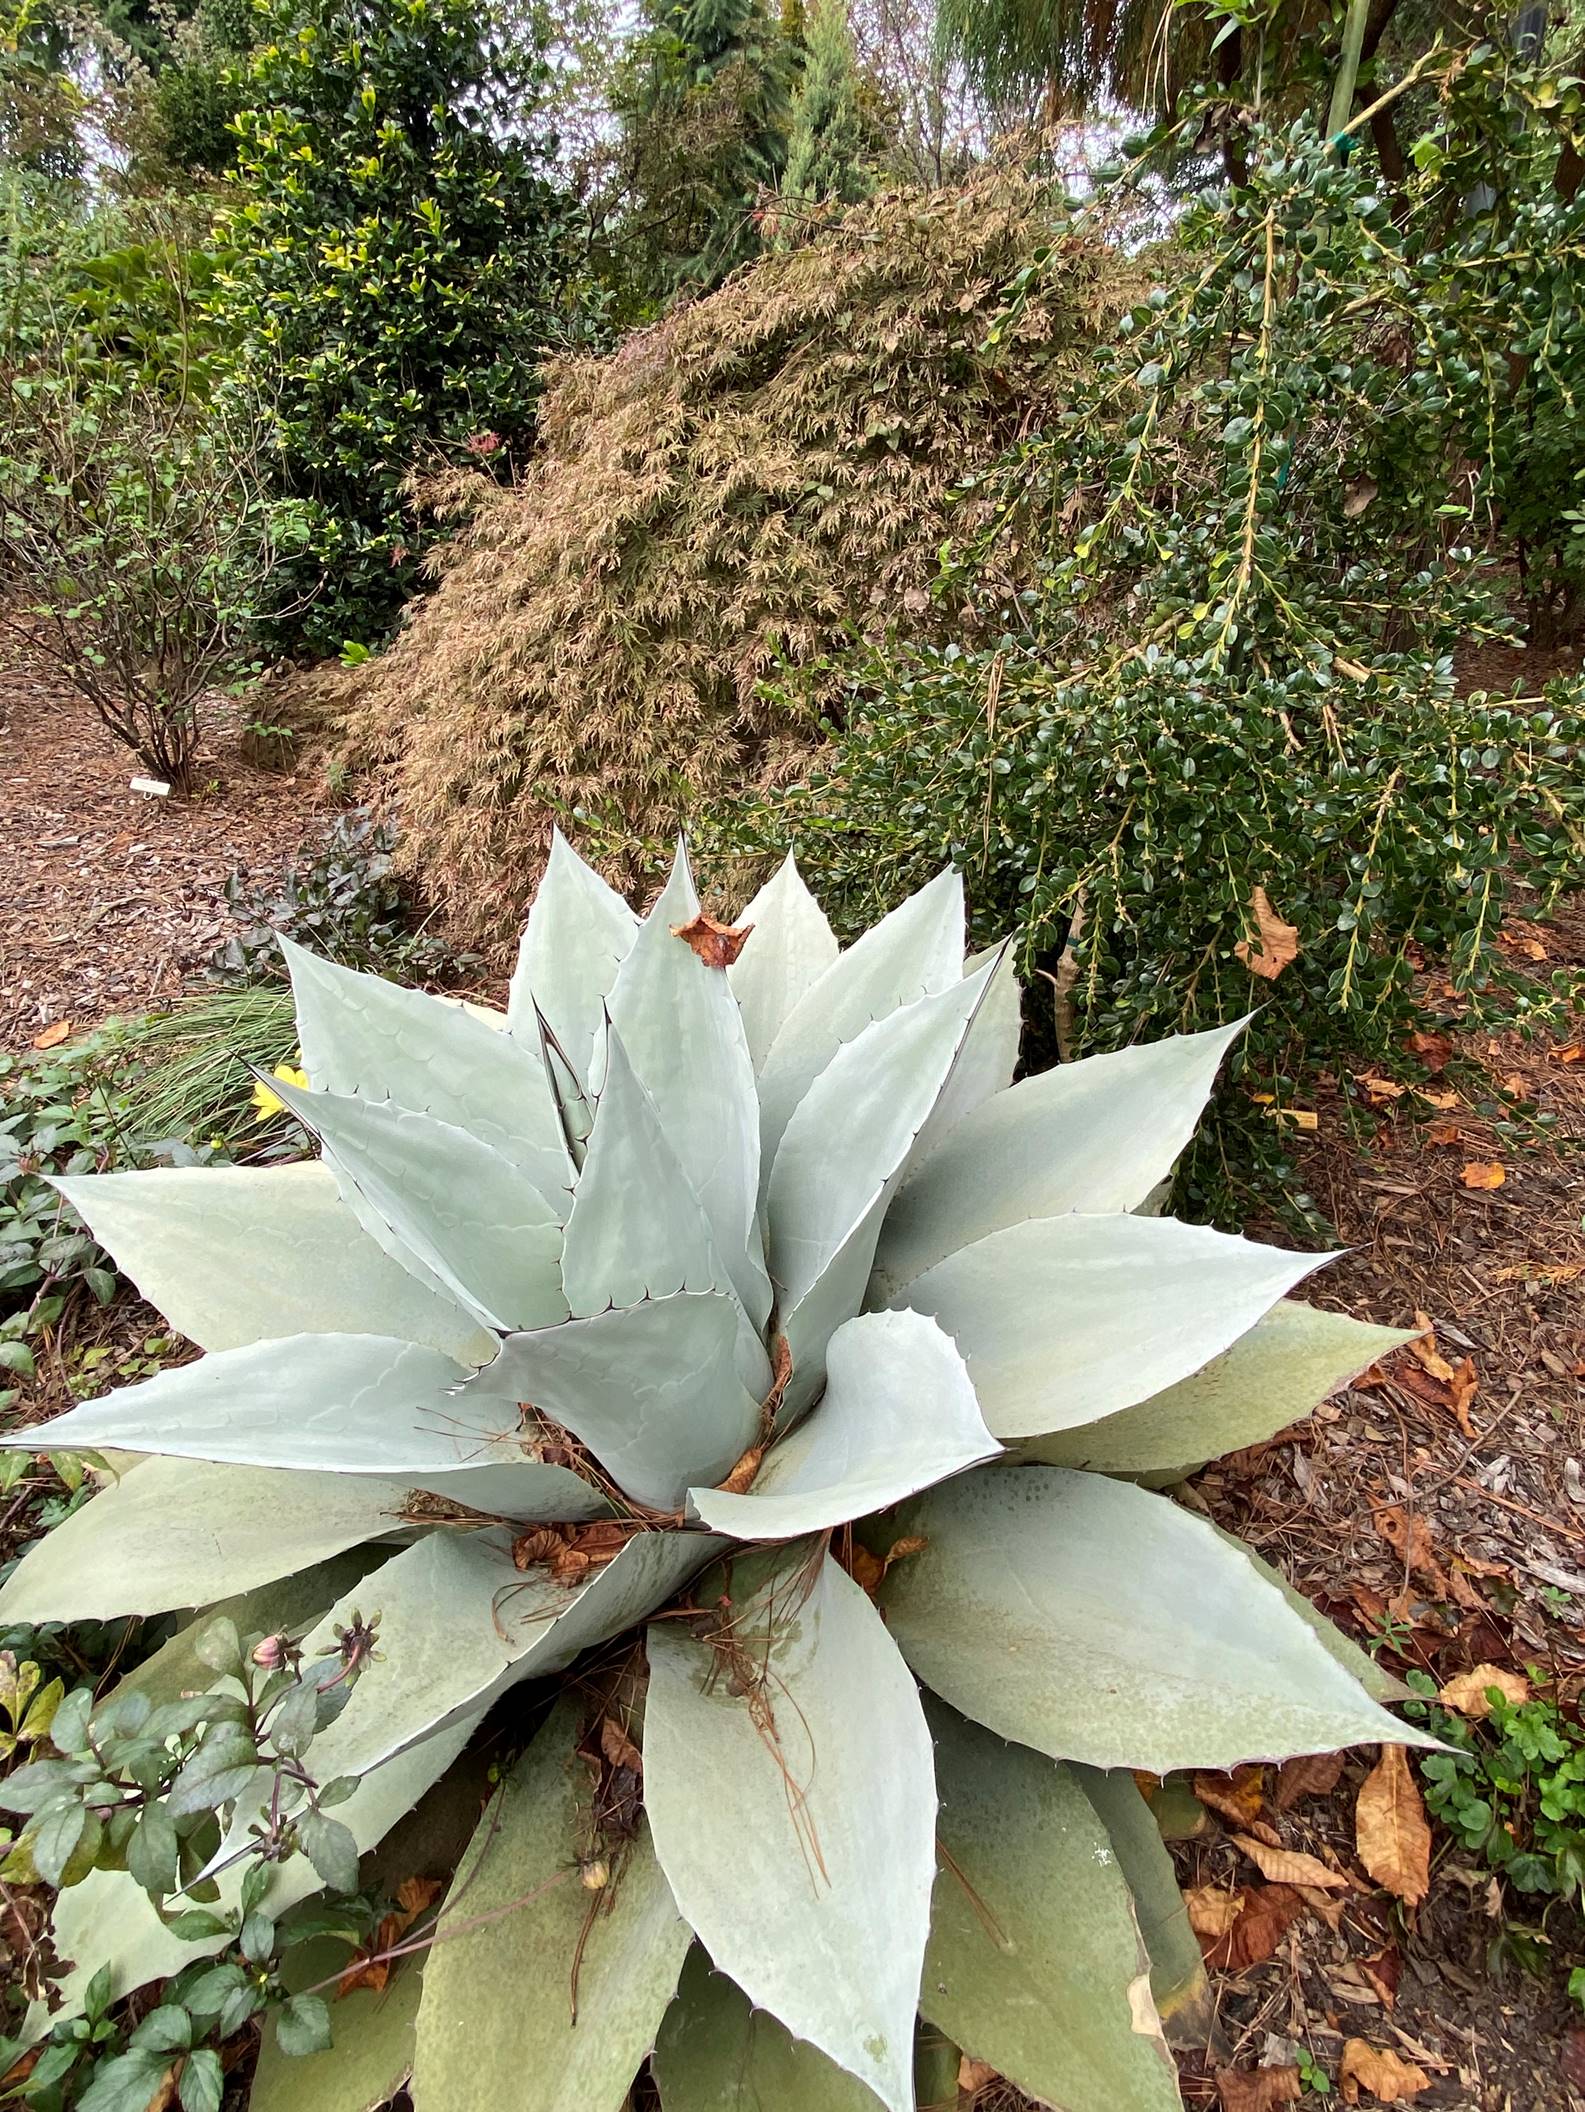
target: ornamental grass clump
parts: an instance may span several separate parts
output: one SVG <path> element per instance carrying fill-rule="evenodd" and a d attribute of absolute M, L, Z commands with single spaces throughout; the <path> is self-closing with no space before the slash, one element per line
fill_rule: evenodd
<path fill-rule="evenodd" d="M 1289 1299 L 1320 1261 L 1150 1214 L 1237 1027 L 1076 1062 L 1014 1084 L 1020 1001 L 1006 949 L 965 961 L 961 882 L 945 872 L 843 952 L 789 860 L 731 928 L 702 915 L 684 854 L 643 922 L 558 838 L 527 925 L 504 1019 L 289 951 L 306 1085 L 273 1084 L 321 1152 L 298 1165 L 157 1170 L 58 1183 L 126 1273 L 207 1355 L 4 1442 L 146 1455 L 27 1556 L 0 1596 L 4 1621 L 97 1618 L 226 1602 L 239 1629 L 270 1627 L 289 1588 L 293 1659 L 341 1682 L 349 1634 L 361 1638 L 356 1683 L 320 1720 L 307 1761 L 357 1851 L 368 1850 L 453 1765 L 490 1710 L 518 1685 L 575 1669 L 485 1815 L 427 1945 L 397 1963 L 412 2023 L 393 2054 L 420 2112 L 619 2112 L 646 2060 L 663 2107 L 913 2108 L 917 2020 L 1038 2097 L 1084 2112 L 1177 2106 L 1164 2029 L 1205 1987 L 1162 1845 L 1132 1776 L 1422 1737 L 1380 1707 L 1392 1683 L 1261 1563 L 1147 1483 L 1272 1434 L 1402 1338 Z M 261 1794 L 246 1768 L 216 1823 L 219 1896 L 207 1935 L 122 1869 L 97 1868 L 59 1895 L 54 1930 L 69 2005 L 100 1971 L 118 1995 L 215 1949 Z M 310 1855 L 249 1876 L 248 1909 L 279 1913 L 322 1883 Z M 309 2053 L 301 2086 L 344 2051 Z"/>

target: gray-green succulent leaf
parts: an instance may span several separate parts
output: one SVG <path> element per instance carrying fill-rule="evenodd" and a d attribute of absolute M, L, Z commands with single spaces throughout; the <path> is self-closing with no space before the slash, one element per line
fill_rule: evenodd
<path fill-rule="evenodd" d="M 1015 1083 L 1020 996 L 1010 947 L 965 960 L 962 882 L 945 872 L 844 951 L 789 858 L 726 933 L 704 920 L 684 849 L 643 920 L 556 834 L 501 1018 L 288 951 L 308 1088 L 271 1082 L 320 1152 L 310 1163 L 71 1177 L 58 1185 L 119 1265 L 204 1355 L 0 1443 L 113 1452 L 134 1462 L 26 1556 L 0 1589 L 0 1621 L 93 1620 L 223 1603 L 292 1621 L 312 1662 L 359 1610 L 378 1617 L 378 1646 L 310 1753 L 316 1771 L 359 1783 L 336 1814 L 368 1850 L 452 1764 L 479 1722 L 519 1684 L 577 1670 L 505 1786 L 455 1884 L 464 1923 L 434 1949 L 377 2068 L 411 2061 L 416 2112 L 516 2102 L 556 2112 L 617 2112 L 650 2049 L 665 2112 L 793 2099 L 814 2112 L 912 2112 L 917 2019 L 1070 2112 L 1152 2112 L 1176 2101 L 1161 2025 L 1197 2013 L 1205 1990 L 1160 1844 L 1129 1776 L 1420 1736 L 1384 1712 L 1396 1686 L 1275 1574 L 1190 1510 L 1136 1485 L 1270 1436 L 1404 1338 L 1295 1301 L 1321 1260 L 1153 1215 L 1239 1025 L 1069 1064 Z M 126 1871 L 95 1870 L 55 1910 L 68 2006 L 102 1966 L 118 1994 L 192 1957 Z M 235 1899 L 252 1790 L 229 1807 L 217 1881 Z M 599 1804 L 597 1758 L 620 1690 L 621 1795 Z M 320 1883 L 298 1855 L 271 1870 L 271 1912 Z M 189 1630 L 132 1678 L 193 1676 Z"/>

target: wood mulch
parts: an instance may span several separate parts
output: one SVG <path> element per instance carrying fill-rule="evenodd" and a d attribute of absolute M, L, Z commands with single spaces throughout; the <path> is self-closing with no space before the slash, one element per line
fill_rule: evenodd
<path fill-rule="evenodd" d="M 1585 1068 L 1578 1031 L 1491 1034 L 1466 1028 L 1452 993 L 1427 979 L 1430 1039 L 1414 1065 L 1322 1077 L 1310 1103 L 1317 1125 L 1295 1139 L 1304 1184 L 1346 1251 L 1305 1295 L 1387 1325 L 1433 1325 L 1436 1346 L 1401 1354 L 1301 1425 L 1200 1475 L 1189 1498 L 1246 1538 L 1360 1640 L 1376 1640 L 1394 1669 L 1422 1668 L 1439 1681 L 1480 1662 L 1538 1668 L 1566 1702 L 1585 1689 Z M 234 866 L 272 878 L 323 824 L 330 807 L 316 783 L 253 770 L 238 757 L 236 715 L 217 710 L 210 739 L 212 783 L 192 802 L 145 798 L 127 789 L 135 767 L 76 698 L 16 661 L 0 666 L 0 1046 L 25 1047 L 61 1018 L 76 1030 L 170 996 L 218 943 L 227 921 L 223 884 Z M 1215 2030 L 1182 2060 L 1186 2101 L 1197 2107 L 1222 2103 L 1215 2072 L 1290 2066 L 1300 2051 L 1336 2078 L 1345 2041 L 1358 2037 L 1417 2066 L 1429 2080 L 1413 2101 L 1441 2112 L 1585 2112 L 1585 2043 L 1561 1977 L 1493 1976 L 1487 1954 L 1502 1915 L 1535 1921 L 1534 1904 L 1493 1895 L 1487 1875 L 1439 1834 L 1428 1898 L 1408 1908 L 1366 1878 L 1354 1852 L 1353 1799 L 1374 1755 L 1350 1756 L 1333 1788 L 1278 1809 L 1271 1769 L 1260 1809 L 1284 1846 L 1329 1856 L 1349 1883 L 1307 1905 L 1262 1964 L 1217 1972 Z M 1539 974 L 1585 963 L 1585 917 L 1577 908 L 1545 927 L 1510 918 L 1505 945 Z M 1216 1815 L 1179 1851 L 1186 1884 L 1249 1885 L 1256 1875 Z M 1553 1911 L 1559 1964 L 1585 1959 L 1579 1915 Z M 124 1300 L 129 1342 L 152 1316 Z M 1273 1217 L 1250 1232 L 1295 1243 Z M 1018 2101 L 998 2084 L 985 2104 Z"/>

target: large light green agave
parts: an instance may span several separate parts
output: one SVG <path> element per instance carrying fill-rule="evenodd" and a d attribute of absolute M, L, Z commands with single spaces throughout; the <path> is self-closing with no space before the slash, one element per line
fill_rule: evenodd
<path fill-rule="evenodd" d="M 558 839 L 529 920 L 504 1022 L 288 950 L 310 1090 L 280 1089 L 323 1155 L 295 1166 L 154 1171 L 58 1183 L 123 1268 L 207 1356 L 4 1441 L 148 1455 L 30 1553 L 0 1595 L 0 1618 L 72 1620 L 232 1601 L 242 1621 L 315 1620 L 310 1653 L 357 1607 L 378 1611 L 381 1654 L 312 1752 L 316 1775 L 364 1778 L 338 1814 L 368 1848 L 450 1767 L 492 1702 L 644 1622 L 643 1807 L 592 1920 L 584 1886 L 549 1882 L 593 1854 L 577 1691 L 570 1686 L 521 1763 L 467 1886 L 472 1927 L 401 1980 L 371 2065 L 342 2049 L 261 2073 L 256 2100 L 348 2106 L 412 2069 L 418 2112 L 617 2112 L 650 2050 L 665 2112 L 773 2104 L 807 2112 L 912 2107 L 916 2015 L 1039 2097 L 1081 2112 L 1176 2106 L 1160 2018 L 1204 1985 L 1160 1842 L 1127 1769 L 1208 1768 L 1415 1735 L 1384 1712 L 1376 1669 L 1274 1575 L 1200 1517 L 1140 1485 L 1286 1425 L 1401 1337 L 1287 1300 L 1318 1260 L 1150 1215 L 1236 1028 L 1139 1047 L 1013 1083 L 1019 1000 L 1006 951 L 965 963 L 961 883 L 944 873 L 843 953 L 790 861 L 743 913 L 753 932 L 733 965 L 715 964 L 684 854 L 644 922 Z M 124 1874 L 97 1872 L 58 1902 L 68 1999 L 103 1965 L 120 1992 L 191 1957 Z M 615 1558 L 571 1582 L 512 1560 L 533 1522 L 615 1518 L 633 1528 Z M 907 1545 L 871 1598 L 851 1575 L 855 1523 L 876 1552 Z M 273 1906 L 313 1887 L 302 1857 L 276 1873 Z M 576 2025 L 567 1986 L 581 1942 Z"/>

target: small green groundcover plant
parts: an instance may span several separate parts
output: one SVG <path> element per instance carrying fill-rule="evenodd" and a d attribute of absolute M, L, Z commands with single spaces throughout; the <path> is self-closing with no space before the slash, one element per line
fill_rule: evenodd
<path fill-rule="evenodd" d="M 1180 2101 L 1164 2028 L 1204 1998 L 1204 1977 L 1158 1833 L 1129 1771 L 1220 1767 L 1376 1740 L 1436 1743 L 1379 1705 L 1403 1691 L 1236 1542 L 1147 1484 L 1269 1435 L 1403 1338 L 1290 1299 L 1319 1261 L 1152 1214 L 1237 1026 L 1065 1065 L 1014 1084 L 1020 1005 L 1007 948 L 965 961 L 961 881 L 944 872 L 843 952 L 789 860 L 730 929 L 702 914 L 684 854 L 644 922 L 558 839 L 530 916 L 504 1018 L 403 989 L 288 946 L 307 1087 L 274 1081 L 322 1155 L 293 1165 L 163 1168 L 59 1183 L 116 1261 L 207 1355 L 2 1442 L 147 1454 L 25 1557 L 0 1594 L 0 1621 L 87 1620 L 228 1602 L 229 1628 L 205 1613 L 118 1691 L 58 1703 L 47 1754 L 0 1784 L 0 1802 L 27 1821 L 13 1852 L 61 1883 L 51 1934 L 62 1970 L 25 2027 L 63 2046 L 76 2017 L 168 1975 L 182 2014 L 128 2051 L 178 2061 L 197 2012 L 234 2029 L 273 1995 L 272 1926 L 312 1893 L 354 1891 L 363 1854 L 456 1764 L 486 1716 L 524 1682 L 571 1674 L 486 1813 L 428 1933 L 405 1948 L 373 2052 L 315 1996 L 277 2003 L 259 2072 L 298 2049 L 298 2106 L 408 2077 L 418 2111 L 619 2112 L 645 2063 L 666 2112 L 737 2105 L 912 2109 L 918 2021 L 1038 2097 L 1085 2112 L 1163 2112 Z"/>

